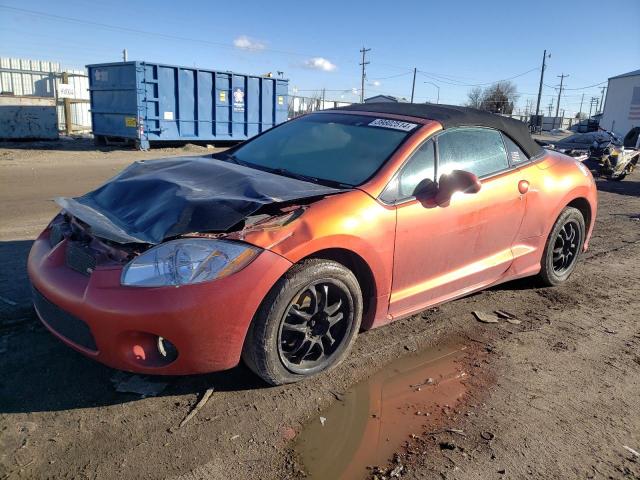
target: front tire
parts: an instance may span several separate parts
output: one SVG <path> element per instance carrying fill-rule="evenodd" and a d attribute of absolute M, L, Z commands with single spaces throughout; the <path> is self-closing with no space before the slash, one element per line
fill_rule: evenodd
<path fill-rule="evenodd" d="M 294 266 L 277 282 L 264 299 L 249 329 L 243 350 L 242 357 L 246 365 L 269 384 L 276 385 L 295 382 L 334 368 L 347 356 L 354 342 L 361 323 L 363 306 L 361 289 L 354 274 L 342 264 L 330 260 L 308 259 Z"/>
<path fill-rule="evenodd" d="M 550 286 L 559 285 L 567 281 L 575 268 L 583 247 L 586 229 L 583 215 L 578 209 L 571 207 L 565 207 L 553 226 L 544 249 L 539 277 L 543 284 Z"/>

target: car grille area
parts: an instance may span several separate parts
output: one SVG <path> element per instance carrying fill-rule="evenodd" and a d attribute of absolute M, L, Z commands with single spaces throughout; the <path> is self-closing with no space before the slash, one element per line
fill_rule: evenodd
<path fill-rule="evenodd" d="M 32 293 L 34 305 L 43 321 L 53 330 L 70 341 L 82 347 L 95 352 L 97 349 L 94 338 L 87 324 L 78 318 L 65 311 L 49 301 L 36 289 L 32 287 Z"/>
<path fill-rule="evenodd" d="M 69 268 L 89 277 L 96 266 L 96 259 L 92 254 L 88 248 L 80 244 L 73 242 L 69 242 L 66 248 L 66 264 Z"/>

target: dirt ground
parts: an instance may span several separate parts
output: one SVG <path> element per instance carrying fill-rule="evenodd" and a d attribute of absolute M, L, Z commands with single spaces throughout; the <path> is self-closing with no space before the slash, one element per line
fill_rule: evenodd
<path fill-rule="evenodd" d="M 299 384 L 269 388 L 242 366 L 227 372 L 191 377 L 140 379 L 162 390 L 154 398 L 115 391 L 125 377 L 66 348 L 39 325 L 30 307 L 25 265 L 32 240 L 57 210 L 51 198 L 79 194 L 95 187 L 133 160 L 203 153 L 209 150 L 193 147 L 136 152 L 127 150 L 95 150 L 91 144 L 81 141 L 31 145 L 27 148 L 0 145 L 0 361 L 0 479 L 29 478 L 88 478 L 275 479 L 304 477 L 308 471 L 296 449 L 296 437 L 355 386 L 392 362 L 460 340 L 468 347 L 464 362 L 466 392 L 456 405 L 437 404 L 432 417 L 416 416 L 415 430 L 394 448 L 396 458 L 380 458 L 370 475 L 382 478 L 392 471 L 403 478 L 492 479 L 640 478 L 640 459 L 624 446 L 640 452 L 640 184 L 638 172 L 619 183 L 599 180 L 600 208 L 591 245 L 568 284 L 555 288 L 539 288 L 529 280 L 508 283 L 360 335 L 348 360 L 332 373 Z M 470 312 L 491 312 L 500 308 L 515 314 L 522 323 L 482 324 Z M 185 426 L 177 427 L 209 387 L 215 389 L 210 399 Z"/>

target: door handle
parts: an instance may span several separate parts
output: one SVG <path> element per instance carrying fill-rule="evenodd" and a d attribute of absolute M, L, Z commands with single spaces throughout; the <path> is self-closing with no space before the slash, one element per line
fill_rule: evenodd
<path fill-rule="evenodd" d="M 523 195 L 527 193 L 529 189 L 529 182 L 525 180 L 520 180 L 518 184 L 518 189 L 521 195 L 522 194 Z"/>

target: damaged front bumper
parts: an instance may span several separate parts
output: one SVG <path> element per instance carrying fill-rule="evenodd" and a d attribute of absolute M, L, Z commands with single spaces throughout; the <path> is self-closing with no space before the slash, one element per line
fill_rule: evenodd
<path fill-rule="evenodd" d="M 78 351 L 111 367 L 134 372 L 171 375 L 204 373 L 232 368 L 238 364 L 247 329 L 262 300 L 273 285 L 292 265 L 289 261 L 268 250 L 262 251 L 254 261 L 237 273 L 215 281 L 185 286 L 145 288 L 121 286 L 122 263 L 113 261 L 91 263 L 71 238 L 51 238 L 53 228 L 47 228 L 34 243 L 28 259 L 28 273 L 34 289 L 35 308 L 44 325 L 65 343 Z"/>

